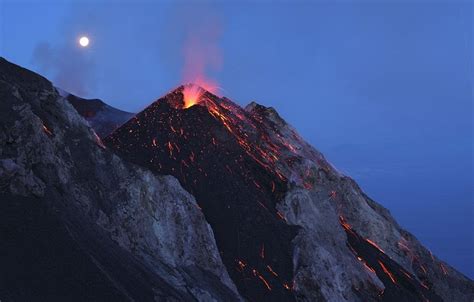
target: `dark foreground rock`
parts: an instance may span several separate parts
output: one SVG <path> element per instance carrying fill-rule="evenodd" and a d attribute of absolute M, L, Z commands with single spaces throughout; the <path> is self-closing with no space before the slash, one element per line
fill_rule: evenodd
<path fill-rule="evenodd" d="M 169 176 L 158 176 L 121 160 L 106 149 L 97 136 L 67 100 L 60 96 L 50 82 L 40 76 L 0 59 L 0 242 L 0 300 L 5 301 L 235 301 L 241 300 L 222 263 L 210 228 L 192 196 L 182 189 L 177 180 Z"/>

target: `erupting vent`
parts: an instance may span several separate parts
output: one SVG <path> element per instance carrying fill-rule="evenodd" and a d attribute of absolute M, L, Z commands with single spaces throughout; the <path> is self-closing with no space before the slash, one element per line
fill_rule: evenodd
<path fill-rule="evenodd" d="M 183 108 L 186 109 L 194 105 L 198 104 L 201 98 L 201 96 L 205 93 L 204 89 L 197 85 L 193 84 L 189 84 L 184 86 L 183 91 L 183 97 L 184 103 Z"/>

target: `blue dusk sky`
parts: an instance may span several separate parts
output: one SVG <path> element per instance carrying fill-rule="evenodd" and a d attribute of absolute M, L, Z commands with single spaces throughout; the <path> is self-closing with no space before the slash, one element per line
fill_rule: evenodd
<path fill-rule="evenodd" d="M 471 1 L 407 1 L 151 1 L 47 1 L 0 0 L 0 55 L 13 62 L 42 74 L 64 89 L 83 97 L 99 98 L 120 109 L 137 112 L 199 70 L 219 85 L 219 92 L 243 106 L 253 100 L 274 108 L 339 169 L 356 180 L 367 194 L 390 210 L 398 222 L 438 256 L 468 276 L 474 278 L 473 165 L 473 6 Z M 78 37 L 88 35 L 91 44 L 86 49 L 78 46 Z"/>

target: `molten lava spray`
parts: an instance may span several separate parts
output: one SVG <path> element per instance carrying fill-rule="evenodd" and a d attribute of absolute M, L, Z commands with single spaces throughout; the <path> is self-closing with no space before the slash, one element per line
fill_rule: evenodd
<path fill-rule="evenodd" d="M 184 104 L 183 108 L 188 108 L 199 103 L 205 90 L 210 92 L 216 94 L 218 86 L 216 82 L 210 79 L 206 75 L 207 72 L 215 72 L 220 70 L 222 66 L 222 59 L 221 50 L 218 42 L 222 32 L 220 22 L 217 15 L 210 15 L 205 18 L 200 18 L 199 24 L 194 22 L 187 27 L 186 35 L 183 52 L 184 58 L 183 74 L 182 78 L 185 83 L 192 83 L 185 86 L 183 91 L 184 99 Z"/>
<path fill-rule="evenodd" d="M 204 92 L 204 90 L 199 86 L 195 84 L 188 84 L 184 86 L 183 92 L 184 102 L 183 109 L 186 109 L 192 106 L 197 104 L 200 100 L 201 97 Z"/>

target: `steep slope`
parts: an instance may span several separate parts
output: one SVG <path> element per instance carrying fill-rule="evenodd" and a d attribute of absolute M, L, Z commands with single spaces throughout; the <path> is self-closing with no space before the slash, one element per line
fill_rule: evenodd
<path fill-rule="evenodd" d="M 384 284 L 377 290 L 382 294 L 381 299 L 388 301 L 436 301 L 433 292 L 445 301 L 470 301 L 474 296 L 474 283 L 466 277 L 435 257 L 430 251 L 423 247 L 415 237 L 400 227 L 387 210 L 366 196 L 352 179 L 340 173 L 327 162 L 321 154 L 308 144 L 271 108 L 265 108 L 254 103 L 247 106 L 246 110 L 261 122 L 261 128 L 268 129 L 268 135 L 273 139 L 282 137 L 292 147 L 290 152 L 282 152 L 282 158 L 275 164 L 292 177 L 292 181 L 284 202 L 278 205 L 278 209 L 284 213 L 290 223 L 304 227 L 295 240 L 296 261 L 296 280 L 301 279 L 301 292 L 309 293 L 313 285 L 303 282 L 308 275 L 315 276 L 320 282 L 325 283 L 325 296 L 328 301 L 354 300 L 349 296 L 356 288 L 357 296 L 361 294 L 360 276 L 365 275 L 360 272 L 354 274 L 347 261 L 341 261 L 340 234 L 334 223 L 337 219 L 345 232 L 351 253 L 357 258 L 359 268 L 363 267 L 370 280 L 376 277 Z M 377 253 L 377 261 L 368 262 Z M 363 239 L 362 243 L 356 243 L 353 238 Z M 413 289 L 413 280 L 417 283 L 418 290 Z M 385 264 L 389 260 L 393 261 L 394 266 Z M 374 282 L 370 284 L 380 286 L 379 282 Z M 324 267 L 333 267 L 329 271 Z M 417 292 L 414 296 L 408 292 Z M 348 257 L 346 249 L 344 257 Z M 352 279 L 349 283 L 348 276 Z"/>
<path fill-rule="evenodd" d="M 222 263 L 210 228 L 192 196 L 182 189 L 175 177 L 158 176 L 121 160 L 106 149 L 97 136 L 67 100 L 60 96 L 49 81 L 29 71 L 14 65 L 0 58 L 0 238 L 0 300 L 8 301 L 240 301 L 239 297 Z"/>
<path fill-rule="evenodd" d="M 184 188 L 194 195 L 213 229 L 222 258 L 240 293 L 251 301 L 392 301 L 470 301 L 474 291 L 474 285 L 471 281 L 434 257 L 411 235 L 400 228 L 386 210 L 365 196 L 353 180 L 337 172 L 322 155 L 303 140 L 294 129 L 282 120 L 274 110 L 252 103 L 244 110 L 227 99 L 218 97 L 193 85 L 185 85 L 178 88 L 158 100 L 103 140 L 123 158 L 162 174 L 170 174 L 178 178 Z"/>
<path fill-rule="evenodd" d="M 81 116 L 88 121 L 90 125 L 99 136 L 100 137 L 105 137 L 132 117 L 133 113 L 123 111 L 109 105 L 98 99 L 84 99 L 68 93 L 63 92 L 64 96 L 74 107 Z"/>
<path fill-rule="evenodd" d="M 289 289 L 292 280 L 291 241 L 296 234 L 296 229 L 286 224 L 275 208 L 276 202 L 283 198 L 283 192 L 286 186 L 285 181 L 273 174 L 271 170 L 262 169 L 259 163 L 249 157 L 222 122 L 209 113 L 206 106 L 194 106 L 185 111 L 175 107 L 174 101 L 179 99 L 182 94 L 179 89 L 166 96 L 166 101 L 155 102 L 103 141 L 114 148 L 125 158 L 149 168 L 161 174 L 171 174 L 176 175 L 184 187 L 195 196 L 207 219 L 213 228 L 222 258 L 234 280 L 244 296 L 253 300 L 261 300 L 265 298 L 293 300 L 293 295 Z M 278 276 L 271 271 L 277 272 Z"/>

